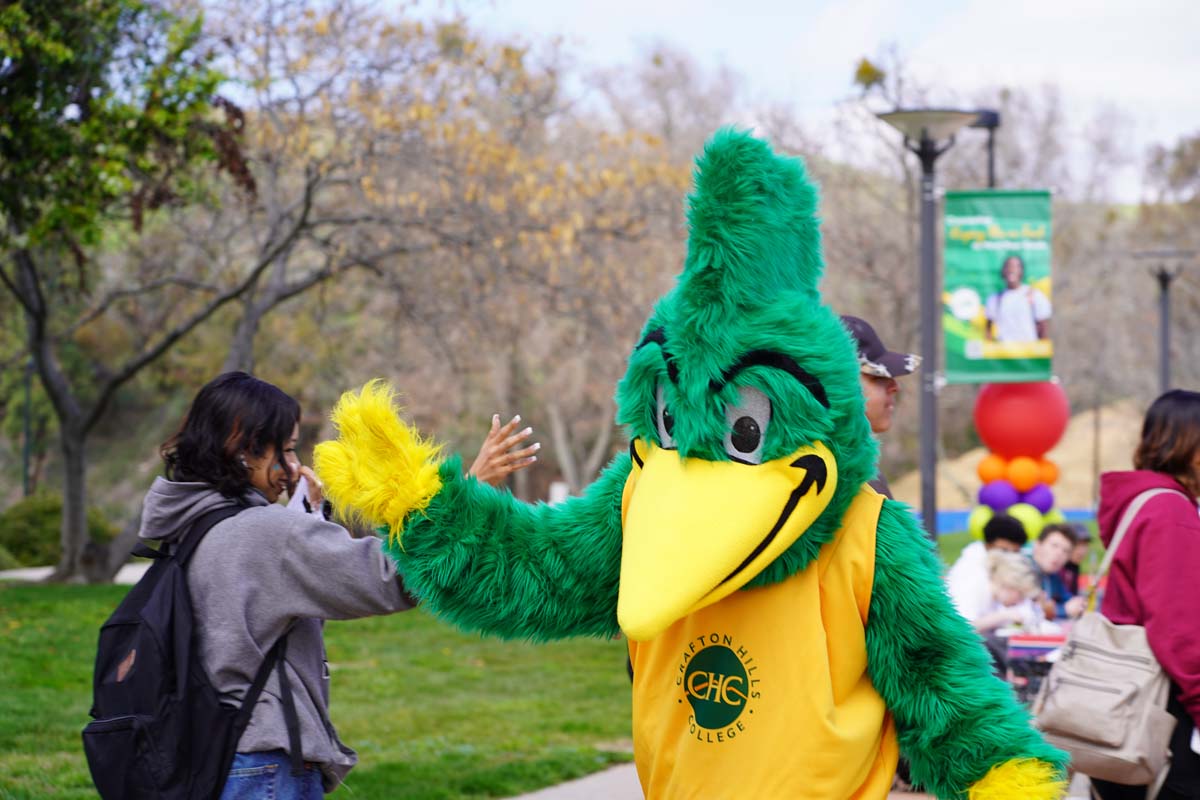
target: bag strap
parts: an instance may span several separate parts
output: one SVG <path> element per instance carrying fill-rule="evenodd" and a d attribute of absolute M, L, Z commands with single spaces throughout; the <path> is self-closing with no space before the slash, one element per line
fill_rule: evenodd
<path fill-rule="evenodd" d="M 281 651 L 285 649 L 287 633 L 279 638 L 268 652 L 254 678 L 238 710 L 234 723 L 236 733 L 239 737 L 249 723 L 255 705 L 259 698 L 271 671 L 279 658 Z"/>
<path fill-rule="evenodd" d="M 181 537 L 178 545 L 174 547 L 164 544 L 157 549 L 149 547 L 143 543 L 137 544 L 130 552 L 131 556 L 154 559 L 162 559 L 174 556 L 180 560 L 181 565 L 185 566 L 204 535 L 219 522 L 244 510 L 247 506 L 239 501 L 232 505 L 219 507 L 203 514 L 192 523 L 187 534 Z"/>
<path fill-rule="evenodd" d="M 289 743 L 289 752 L 291 763 L 291 774 L 296 777 L 304 776 L 304 761 L 300 737 L 299 724 L 290 681 L 285 665 L 286 648 L 287 644 L 285 635 L 280 646 L 277 664 L 285 722 Z"/>
<path fill-rule="evenodd" d="M 1120 521 L 1100 566 L 1094 577 L 1090 588 L 1086 607 L 1088 611 L 1095 611 L 1097 591 L 1101 580 L 1107 573 L 1115 555 L 1125 535 L 1132 525 L 1137 515 L 1145 504 L 1155 496 L 1166 493 L 1183 494 L 1177 490 L 1161 487 L 1146 490 L 1137 495 L 1131 502 L 1122 516 Z"/>
<path fill-rule="evenodd" d="M 264 688 L 272 669 L 278 669 L 281 698 L 289 743 L 289 751 L 293 776 L 301 776 L 304 772 L 304 764 L 300 733 L 300 728 L 290 681 L 285 666 L 288 637 L 291 631 L 290 627 L 276 641 L 265 657 L 242 701 L 234 720 L 235 737 L 239 739 L 251 720 L 254 708 Z"/>
<path fill-rule="evenodd" d="M 200 516 L 193 524 L 188 534 L 182 538 L 177 547 L 170 554 L 179 561 L 181 567 L 186 567 L 191 557 L 201 541 L 208 532 L 220 522 L 239 513 L 247 507 L 238 501 L 234 504 L 214 509 Z"/>

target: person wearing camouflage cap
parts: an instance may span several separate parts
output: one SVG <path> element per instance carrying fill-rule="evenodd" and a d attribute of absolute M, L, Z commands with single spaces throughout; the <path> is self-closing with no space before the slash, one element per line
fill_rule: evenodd
<path fill-rule="evenodd" d="M 872 326 L 864 320 L 856 316 L 842 315 L 841 320 L 855 341 L 860 368 L 860 378 L 866 402 L 866 413 L 872 432 L 879 436 L 891 428 L 895 406 L 899 396 L 900 388 L 896 378 L 910 374 L 918 368 L 921 360 L 918 355 L 889 351 Z M 889 498 L 892 494 L 885 478 L 880 473 L 870 484 L 875 490 Z"/>

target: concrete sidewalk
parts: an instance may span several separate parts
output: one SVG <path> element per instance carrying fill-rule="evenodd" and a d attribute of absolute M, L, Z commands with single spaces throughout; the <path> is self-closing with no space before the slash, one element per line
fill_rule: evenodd
<path fill-rule="evenodd" d="M 0 581 L 10 581 L 39 582 L 45 580 L 53 571 L 53 567 L 46 566 L 0 571 Z M 124 565 L 118 572 L 114 579 L 113 583 L 130 585 L 136 583 L 149 568 L 150 563 L 144 561 Z"/>
<path fill-rule="evenodd" d="M 643 800 L 643 796 L 634 765 L 630 763 L 609 768 L 605 770 L 585 777 L 514 798 L 511 800 Z"/>
<path fill-rule="evenodd" d="M 630 763 L 618 766 L 572 781 L 516 797 L 509 800 L 644 800 L 634 765 Z M 1088 800 L 1089 792 L 1087 778 L 1078 774 L 1072 782 L 1066 800 Z M 896 792 L 889 795 L 889 800 L 933 800 L 931 795 Z"/>

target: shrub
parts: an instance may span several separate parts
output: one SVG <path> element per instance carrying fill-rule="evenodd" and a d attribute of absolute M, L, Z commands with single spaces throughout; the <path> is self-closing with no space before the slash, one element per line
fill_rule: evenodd
<path fill-rule="evenodd" d="M 0 571 L 20 568 L 22 565 L 6 548 L 0 545 Z"/>
<path fill-rule="evenodd" d="M 51 565 L 58 562 L 61 552 L 60 544 L 62 511 L 63 504 L 61 494 L 49 492 L 39 492 L 14 504 L 0 514 L 0 548 L 4 548 L 20 565 L 31 566 Z M 109 542 L 117 533 L 116 526 L 109 522 L 97 508 L 88 509 L 87 520 L 89 537 L 98 542 Z"/>

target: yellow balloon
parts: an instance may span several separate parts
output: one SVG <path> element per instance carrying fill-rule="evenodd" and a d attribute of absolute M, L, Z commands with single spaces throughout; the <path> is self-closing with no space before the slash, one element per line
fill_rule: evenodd
<path fill-rule="evenodd" d="M 1004 512 L 1020 521 L 1029 539 L 1033 540 L 1039 535 L 1044 524 L 1043 514 L 1035 507 L 1026 503 L 1015 503 Z"/>
<path fill-rule="evenodd" d="M 995 513 L 991 507 L 984 505 L 980 505 L 973 509 L 968 517 L 967 524 L 967 529 L 971 537 L 978 540 L 982 540 L 985 525 L 991 520 Z"/>

